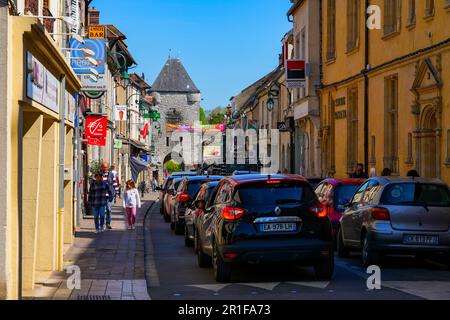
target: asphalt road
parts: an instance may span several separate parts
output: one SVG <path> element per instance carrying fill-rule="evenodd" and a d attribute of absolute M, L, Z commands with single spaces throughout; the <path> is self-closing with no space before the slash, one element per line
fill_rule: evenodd
<path fill-rule="evenodd" d="M 175 236 L 163 219 L 159 212 L 159 203 L 156 202 L 146 220 L 146 272 L 150 295 L 153 300 L 287 300 L 337 300 L 341 299 L 378 300 L 450 299 L 450 271 L 444 266 L 432 261 L 421 261 L 413 257 L 388 257 L 381 267 L 381 290 L 370 290 L 366 287 L 369 275 L 361 265 L 360 255 L 354 254 L 348 259 L 336 258 L 334 278 L 330 281 L 316 281 L 312 268 L 300 268 L 282 264 L 241 267 L 233 273 L 233 281 L 229 284 L 219 284 L 214 279 L 212 269 L 200 269 L 197 265 L 196 257 L 192 248 L 185 248 L 182 236 Z"/>

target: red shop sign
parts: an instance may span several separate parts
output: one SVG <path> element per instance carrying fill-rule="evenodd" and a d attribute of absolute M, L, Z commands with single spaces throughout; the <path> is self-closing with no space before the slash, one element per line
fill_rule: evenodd
<path fill-rule="evenodd" d="M 88 116 L 86 117 L 85 128 L 85 137 L 86 139 L 93 138 L 106 138 L 107 132 L 107 117 L 105 116 Z"/>
<path fill-rule="evenodd" d="M 96 146 L 106 146 L 106 139 L 104 138 L 87 138 L 87 142 L 86 143 L 87 145 Z"/>

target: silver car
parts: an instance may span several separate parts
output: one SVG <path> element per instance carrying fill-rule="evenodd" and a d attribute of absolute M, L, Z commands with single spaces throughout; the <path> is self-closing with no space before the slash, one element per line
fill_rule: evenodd
<path fill-rule="evenodd" d="M 379 263 L 384 254 L 412 254 L 416 255 L 443 254 L 446 263 L 450 262 L 450 191 L 447 185 L 437 180 L 417 178 L 399 178 L 383 177 L 369 179 L 357 190 L 340 220 L 338 232 L 338 253 L 340 257 L 347 257 L 351 250 L 362 250 L 363 265 L 367 266 Z"/>

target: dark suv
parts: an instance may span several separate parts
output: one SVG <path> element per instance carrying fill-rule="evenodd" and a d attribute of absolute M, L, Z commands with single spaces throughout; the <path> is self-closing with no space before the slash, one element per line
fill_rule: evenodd
<path fill-rule="evenodd" d="M 198 217 L 197 230 L 195 241 L 199 267 L 206 267 L 212 263 L 216 280 L 220 282 L 226 282 L 230 280 L 233 266 L 239 263 L 290 262 L 302 265 L 313 265 L 317 278 L 328 279 L 332 277 L 334 269 L 333 243 L 331 223 L 324 208 L 320 203 L 311 186 L 307 180 L 297 175 L 242 175 L 229 177 L 221 180 L 203 214 Z M 200 200 L 195 203 L 196 207 L 204 207 L 205 203 Z"/>
<path fill-rule="evenodd" d="M 221 180 L 224 177 L 220 176 L 196 176 L 192 177 L 185 177 L 181 182 L 177 190 L 177 194 L 173 199 L 173 205 L 170 206 L 171 210 L 171 217 L 172 227 L 177 235 L 182 235 L 185 230 L 185 222 L 184 218 L 185 214 L 187 208 L 192 205 L 192 201 L 197 192 L 203 184 L 208 182 Z"/>

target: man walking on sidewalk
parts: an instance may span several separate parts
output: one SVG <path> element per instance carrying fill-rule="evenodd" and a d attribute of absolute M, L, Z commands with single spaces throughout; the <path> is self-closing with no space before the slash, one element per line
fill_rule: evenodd
<path fill-rule="evenodd" d="M 93 212 L 95 225 L 96 233 L 104 232 L 104 227 L 105 209 L 107 204 L 110 199 L 107 195 L 110 191 L 111 188 L 106 181 L 103 181 L 102 174 L 96 172 L 95 176 L 95 180 L 91 183 L 88 195 L 88 200 Z"/>
<path fill-rule="evenodd" d="M 114 180 L 115 176 L 114 173 L 109 170 L 109 167 L 107 162 L 103 162 L 101 166 L 103 181 L 107 182 L 110 187 L 110 191 L 108 193 L 108 200 L 106 208 L 106 227 L 108 230 L 112 229 L 111 224 L 112 212 L 112 208 L 115 196 L 115 191 L 113 186 L 114 184 Z"/>

